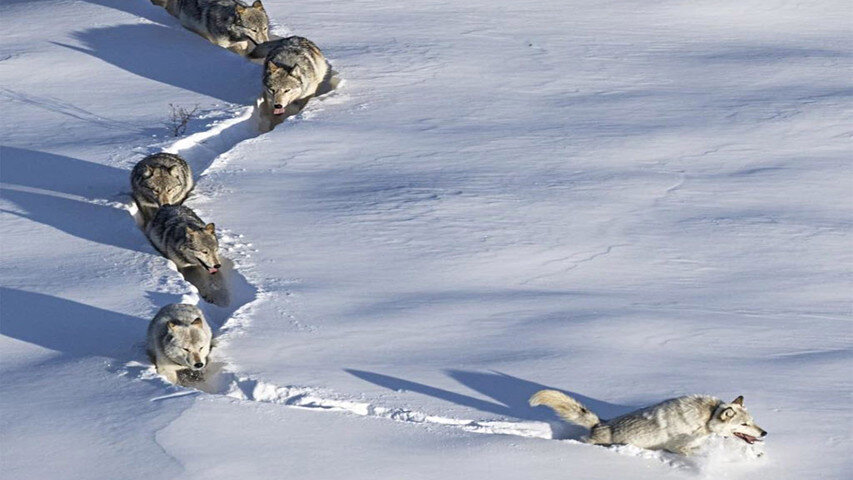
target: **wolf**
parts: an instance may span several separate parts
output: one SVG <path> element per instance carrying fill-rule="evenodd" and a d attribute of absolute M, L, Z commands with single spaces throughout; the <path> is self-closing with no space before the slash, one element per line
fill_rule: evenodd
<path fill-rule="evenodd" d="M 174 205 L 163 205 L 157 211 L 146 230 L 146 234 L 153 245 L 167 258 L 173 261 L 180 270 L 192 267 L 201 267 L 211 274 L 216 274 L 221 267 L 218 243 L 215 233 L 215 225 L 211 223 L 205 224 L 189 207 Z"/>
<path fill-rule="evenodd" d="M 183 26 L 215 44 L 245 56 L 254 49 L 256 45 L 269 41 L 269 20 L 261 0 L 257 0 L 249 7 L 235 0 L 150 0 L 156 5 L 163 7 L 172 15 L 179 19 Z"/>
<path fill-rule="evenodd" d="M 202 380 L 203 370 L 207 364 L 212 344 L 212 332 L 202 312 L 197 306 L 188 304 L 171 304 L 162 308 L 150 322 L 147 332 L 147 354 L 159 374 L 163 375 L 174 384 L 183 383 L 184 379 Z"/>
<path fill-rule="evenodd" d="M 263 90 L 258 102 L 262 130 L 268 130 L 282 121 L 286 113 L 292 114 L 298 112 L 317 91 L 329 73 L 329 65 L 320 49 L 311 41 L 303 37 L 291 36 L 258 45 L 248 58 L 264 58 L 264 68 L 262 81 Z"/>
<path fill-rule="evenodd" d="M 150 221 L 156 211 L 161 205 L 168 204 L 176 205 L 182 203 L 193 188 L 192 172 L 186 161 L 178 155 L 167 153 L 157 153 L 146 157 L 136 164 L 131 172 L 130 181 L 132 189 L 132 195 L 146 224 Z"/>
<path fill-rule="evenodd" d="M 626 414 L 611 420 L 603 420 L 578 401 L 563 393 L 555 390 L 543 390 L 534 394 L 529 401 L 531 406 L 545 405 L 551 408 L 565 421 L 590 429 L 590 434 L 584 439 L 587 443 L 604 445 L 617 444 L 628 444 L 651 450 L 663 450 L 684 455 L 693 454 L 707 436 L 714 434 L 726 437 L 734 436 L 752 445 L 768 433 L 758 426 L 743 405 L 743 395 L 728 403 L 714 397 L 703 395 L 684 396 L 667 400 L 655 405 Z"/>

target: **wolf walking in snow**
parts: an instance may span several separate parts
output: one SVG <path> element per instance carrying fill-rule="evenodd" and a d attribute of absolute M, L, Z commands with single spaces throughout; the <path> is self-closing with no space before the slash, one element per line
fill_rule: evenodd
<path fill-rule="evenodd" d="M 152 219 L 157 209 L 164 204 L 178 205 L 182 203 L 194 186 L 190 168 L 184 159 L 177 155 L 168 153 L 157 153 L 146 157 L 136 164 L 131 173 L 130 180 L 134 199 L 146 224 Z"/>
<path fill-rule="evenodd" d="M 251 53 L 250 58 L 264 59 L 263 90 L 258 102 L 262 130 L 268 131 L 284 119 L 286 113 L 291 114 L 298 112 L 310 98 L 314 96 L 329 72 L 329 66 L 322 52 L 314 43 L 304 37 L 293 36 L 272 41 L 259 46 Z"/>
<path fill-rule="evenodd" d="M 614 444 L 628 444 L 652 450 L 663 450 L 686 455 L 693 453 L 708 435 L 715 434 L 726 437 L 735 436 L 752 445 L 768 433 L 757 425 L 744 407 L 742 395 L 728 404 L 715 397 L 700 395 L 685 396 L 672 399 L 624 415 L 611 420 L 603 420 L 576 400 L 561 392 L 553 390 L 542 390 L 533 395 L 529 401 L 531 406 L 545 405 L 553 409 L 563 420 L 590 429 L 590 434 L 585 439 L 588 443 L 605 445 Z"/>
<path fill-rule="evenodd" d="M 167 258 L 173 261 L 177 266 L 179 270 L 191 267 L 202 267 L 210 274 L 216 274 L 221 266 L 218 243 L 215 233 L 215 227 L 213 223 L 206 224 L 189 208 L 185 206 L 165 205 L 159 208 L 147 228 L 146 233 L 153 245 Z"/>
<path fill-rule="evenodd" d="M 269 21 L 265 10 L 260 0 L 256 0 L 250 7 L 235 0 L 150 0 L 156 5 L 164 7 L 170 14 L 178 18 L 183 26 L 207 39 L 211 42 L 245 56 L 256 46 L 269 40 Z"/>
<path fill-rule="evenodd" d="M 169 381 L 176 384 L 187 380 L 197 381 L 202 380 L 202 372 L 207 363 L 211 348 L 212 332 L 201 311 L 197 306 L 188 304 L 171 304 L 162 308 L 150 322 L 147 333 L 147 353 L 150 360 L 155 366 L 158 373 L 165 376 Z"/>

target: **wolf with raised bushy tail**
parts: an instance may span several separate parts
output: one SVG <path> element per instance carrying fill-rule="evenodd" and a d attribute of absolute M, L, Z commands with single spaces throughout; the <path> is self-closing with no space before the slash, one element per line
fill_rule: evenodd
<path fill-rule="evenodd" d="M 608 420 L 603 420 L 575 399 L 557 390 L 542 390 L 533 395 L 529 402 L 531 406 L 545 405 L 554 410 L 563 420 L 589 429 L 590 433 L 584 440 L 589 443 L 602 445 L 627 444 L 653 450 L 663 450 L 685 455 L 693 454 L 705 438 L 712 434 L 728 437 L 734 436 L 751 445 L 768 434 L 756 424 L 743 405 L 743 397 L 739 396 L 729 404 L 711 396 L 693 395 L 675 398 Z"/>
<path fill-rule="evenodd" d="M 157 153 L 146 157 L 136 164 L 131 173 L 130 179 L 132 190 L 132 195 L 146 224 L 152 219 L 157 209 L 164 204 L 178 205 L 182 203 L 193 188 L 193 182 L 191 170 L 186 161 L 178 155 L 167 153 Z"/>
<path fill-rule="evenodd" d="M 179 270 L 194 267 L 201 267 L 211 274 L 216 274 L 221 266 L 218 241 L 215 235 L 215 227 L 213 223 L 206 224 L 187 206 L 165 205 L 158 209 L 154 217 L 148 225 L 146 233 L 152 244 L 167 258 L 175 263 Z"/>
<path fill-rule="evenodd" d="M 215 44 L 245 56 L 257 45 L 269 41 L 269 20 L 261 1 L 257 0 L 249 7 L 235 0 L 150 0 L 155 4 L 163 7 L 172 15 L 179 19 L 183 26 L 207 39 Z"/>
<path fill-rule="evenodd" d="M 147 353 L 157 372 L 174 384 L 203 380 L 202 373 L 207 364 L 211 348 L 212 332 L 202 312 L 197 306 L 188 304 L 173 304 L 163 307 L 150 322 L 147 332 Z"/>
<path fill-rule="evenodd" d="M 262 131 L 268 131 L 283 120 L 288 115 L 298 112 L 310 98 L 315 95 L 329 73 L 329 67 L 326 59 L 316 44 L 303 37 L 292 36 L 285 38 L 271 41 L 258 46 L 251 54 L 249 58 L 264 59 L 264 69 L 262 81 L 263 91 L 258 101 L 258 106 Z"/>

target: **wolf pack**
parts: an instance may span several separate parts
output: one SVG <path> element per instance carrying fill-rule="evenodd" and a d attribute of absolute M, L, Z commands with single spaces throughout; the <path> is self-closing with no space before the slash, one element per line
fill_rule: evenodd
<path fill-rule="evenodd" d="M 269 131 L 285 118 L 301 110 L 330 74 L 329 65 L 320 49 L 307 38 L 296 36 L 276 38 L 269 34 L 269 19 L 261 0 L 248 5 L 236 0 L 151 0 L 153 4 L 162 7 L 185 27 L 214 44 L 238 54 L 253 62 L 263 62 L 262 88 L 256 105 L 260 131 Z M 143 230 L 151 243 L 162 255 L 172 261 L 185 278 L 203 279 L 216 277 L 222 267 L 215 225 L 204 221 L 190 208 L 182 204 L 194 188 L 193 173 L 188 163 L 180 156 L 172 153 L 161 152 L 144 157 L 132 169 L 130 179 L 133 199 L 137 206 Z M 188 304 L 172 304 L 162 308 L 151 321 L 147 334 L 147 354 L 159 373 L 172 383 L 190 385 L 203 380 L 213 340 L 212 331 L 200 308 Z"/>
<path fill-rule="evenodd" d="M 299 111 L 317 92 L 330 73 L 329 65 L 320 49 L 310 40 L 297 36 L 274 38 L 269 34 L 269 19 L 261 0 L 246 5 L 238 0 L 150 0 L 179 20 L 183 26 L 215 44 L 256 62 L 263 62 L 262 90 L 256 103 L 261 131 L 269 131 L 285 118 Z M 582 440 L 595 445 L 627 444 L 651 450 L 662 450 L 685 455 L 695 453 L 709 435 L 735 437 L 751 445 L 761 440 L 768 433 L 758 426 L 744 406 L 743 395 L 728 403 L 713 396 L 693 395 L 678 397 L 607 420 L 602 419 L 575 399 L 557 390 L 541 390 L 529 399 L 530 406 L 548 406 L 563 420 L 589 430 Z M 140 213 L 144 231 L 153 246 L 183 272 L 191 269 L 198 275 L 216 276 L 222 267 L 215 225 L 204 221 L 191 209 L 182 204 L 194 187 L 192 171 L 186 161 L 178 155 L 164 152 L 147 156 L 136 164 L 131 173 L 132 195 Z M 196 305 L 173 304 L 162 307 L 150 322 L 147 333 L 147 353 L 157 372 L 172 383 L 188 386 L 203 380 L 213 342 L 213 334 L 202 310 Z"/>

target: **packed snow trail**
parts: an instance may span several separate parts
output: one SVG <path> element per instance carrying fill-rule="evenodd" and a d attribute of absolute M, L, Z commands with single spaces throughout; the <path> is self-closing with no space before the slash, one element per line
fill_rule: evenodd
<path fill-rule="evenodd" d="M 474 433 L 514 435 L 522 437 L 549 439 L 553 437 L 550 425 L 540 422 L 479 421 L 430 415 L 402 408 L 377 407 L 368 403 L 339 398 L 332 393 L 324 394 L 312 388 L 296 386 L 278 386 L 243 376 L 226 363 L 218 360 L 214 350 L 204 383 L 185 387 L 187 390 L 152 398 L 151 401 L 162 401 L 190 394 L 194 388 L 210 394 L 218 394 L 249 401 L 279 404 L 287 406 L 376 417 L 417 424 L 432 424 L 453 427 Z M 214 331 L 214 336 L 218 344 L 227 343 L 229 335 L 245 334 L 245 327 L 251 323 L 251 304 L 264 296 L 257 286 L 239 272 L 239 263 L 248 263 L 252 243 L 245 243 L 242 237 L 231 232 L 218 233 L 224 251 L 221 275 L 231 300 L 224 305 L 217 305 L 203 300 L 196 286 L 195 293 L 185 294 L 185 302 L 198 305 L 205 313 Z M 150 152 L 162 151 L 179 155 L 187 161 L 193 171 L 197 187 L 204 188 L 205 171 L 214 164 L 223 167 L 227 165 L 228 152 L 239 143 L 263 134 L 257 130 L 256 110 L 253 106 L 234 111 L 233 118 L 214 121 L 208 129 L 192 133 L 163 148 L 159 143 L 151 147 Z M 126 364 L 127 372 L 134 372 L 140 378 L 151 380 L 158 378 L 153 366 L 135 361 Z M 205 203 L 204 195 L 191 194 L 184 204 L 191 207 L 197 202 Z M 127 208 L 139 226 L 142 222 L 135 205 L 132 201 Z M 322 95 L 309 103 L 308 113 L 312 104 L 324 100 Z M 224 255 L 235 255 L 238 263 Z M 279 130 L 288 127 L 287 121 L 279 127 Z"/>
<path fill-rule="evenodd" d="M 497 421 L 464 419 L 428 414 L 399 407 L 384 407 L 304 386 L 278 386 L 242 375 L 226 362 L 218 360 L 215 351 L 207 370 L 205 381 L 174 393 L 153 397 L 151 401 L 162 401 L 192 394 L 192 389 L 253 402 L 271 403 L 283 406 L 380 418 L 406 423 L 447 427 L 473 433 L 507 435 L 529 438 L 550 439 L 570 438 L 566 442 L 580 444 L 578 440 L 581 431 L 558 421 L 548 423 L 540 421 Z M 210 321 L 218 344 L 227 344 L 229 336 L 247 334 L 246 327 L 251 324 L 252 303 L 263 298 L 263 291 L 256 286 L 265 280 L 255 283 L 241 274 L 236 266 L 249 263 L 251 243 L 246 243 L 242 235 L 227 232 L 219 234 L 223 250 L 236 257 L 239 263 L 224 255 L 221 277 L 229 299 L 223 306 L 203 300 L 201 293 L 185 295 L 185 301 L 199 305 Z M 161 150 L 183 156 L 192 167 L 197 185 L 204 181 L 205 173 L 210 166 L 227 167 L 229 151 L 242 142 L 263 134 L 257 130 L 256 108 L 246 107 L 235 112 L 233 118 L 214 121 L 207 130 L 198 131 L 176 141 Z M 609 447 L 615 452 L 652 459 L 679 469 L 698 469 L 710 455 L 709 449 L 697 459 L 689 459 L 665 452 L 655 452 L 629 447 Z M 131 361 L 126 366 L 128 372 L 135 372 L 139 378 L 150 380 L 158 378 L 152 366 Z M 732 455 L 733 441 L 714 444 L 715 456 Z M 759 458 L 764 447 L 759 445 L 751 448 L 741 448 L 740 458 Z M 347 370 L 353 375 L 370 381 L 378 376 L 369 372 Z M 195 202 L 205 203 L 204 196 L 190 195 L 185 204 L 192 207 Z M 283 129 L 301 117 L 296 116 L 287 120 L 277 128 Z M 324 99 L 320 96 L 309 103 L 305 113 L 311 116 L 311 105 Z M 611 251 L 612 245 L 606 251 L 578 261 L 579 264 Z M 131 202 L 129 210 L 139 225 L 141 221 Z M 156 145 L 149 150 L 156 152 L 160 146 Z"/>

